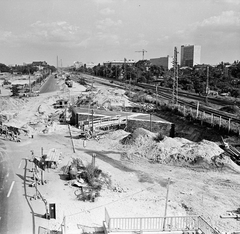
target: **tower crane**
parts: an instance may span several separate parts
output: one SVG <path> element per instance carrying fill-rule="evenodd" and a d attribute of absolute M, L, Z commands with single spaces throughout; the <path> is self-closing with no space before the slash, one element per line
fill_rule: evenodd
<path fill-rule="evenodd" d="M 145 50 L 143 49 L 140 51 L 134 51 L 137 52 L 141 52 L 142 54 L 142 60 L 144 60 L 144 53 L 148 51 Z"/>

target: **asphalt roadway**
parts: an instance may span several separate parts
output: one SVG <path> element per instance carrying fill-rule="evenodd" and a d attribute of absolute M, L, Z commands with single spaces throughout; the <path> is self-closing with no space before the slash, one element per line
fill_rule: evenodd
<path fill-rule="evenodd" d="M 29 194 L 30 189 L 28 187 L 30 181 L 31 173 L 28 171 L 31 167 L 30 162 L 24 158 L 31 158 L 30 151 L 27 156 L 25 150 L 26 149 L 22 149 L 27 146 L 24 144 L 30 144 L 30 143 L 26 136 L 22 143 L 19 143 L 8 140 L 10 139 L 4 139 L 0 135 L 0 234 L 37 234 L 37 227 L 35 223 L 36 214 L 33 210 L 32 205 L 29 199 L 33 194 Z M 49 76 L 46 81 L 41 88 L 40 93 L 45 93 L 55 91 L 59 89 L 56 80 L 53 76 Z M 41 215 L 45 212 L 41 210 Z"/>
<path fill-rule="evenodd" d="M 59 88 L 56 81 L 58 79 L 55 79 L 53 75 L 52 75 L 48 77 L 46 81 L 42 86 L 40 90 L 40 94 L 42 93 L 46 93 L 55 91 L 59 90 Z"/>

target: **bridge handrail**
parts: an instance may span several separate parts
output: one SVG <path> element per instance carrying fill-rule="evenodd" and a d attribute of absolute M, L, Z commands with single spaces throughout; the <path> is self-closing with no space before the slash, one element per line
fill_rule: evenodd
<path fill-rule="evenodd" d="M 186 230 L 191 231 L 201 231 L 205 234 L 220 234 L 220 232 L 212 227 L 203 217 L 197 215 L 185 216 L 178 216 L 156 217 L 115 217 L 111 218 L 108 213 L 106 208 L 105 210 L 105 219 L 106 227 L 108 232 L 115 231 L 121 232 L 128 231 L 182 231 Z"/>
<path fill-rule="evenodd" d="M 198 229 L 198 216 L 170 216 L 166 217 L 148 217 L 116 218 L 109 218 L 108 223 L 109 232 L 110 231 L 123 231 L 130 230 L 134 231 L 138 230 L 153 231 L 172 231 L 187 230 L 191 230 L 193 231 Z"/>
<path fill-rule="evenodd" d="M 198 219 L 199 226 L 199 230 L 200 230 L 205 234 L 220 234 L 220 232 L 212 227 L 203 217 L 199 216 Z"/>

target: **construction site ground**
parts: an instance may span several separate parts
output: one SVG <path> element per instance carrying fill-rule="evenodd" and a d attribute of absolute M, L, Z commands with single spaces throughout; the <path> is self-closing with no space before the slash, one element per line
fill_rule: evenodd
<path fill-rule="evenodd" d="M 168 178 L 170 178 L 169 197 L 167 211 L 167 216 L 190 215 L 202 215 L 210 224 L 221 232 L 225 231 L 232 232 L 240 229 L 240 222 L 233 218 L 221 219 L 219 215 L 223 215 L 228 211 L 234 211 L 240 208 L 239 197 L 240 187 L 238 167 L 227 160 L 223 167 L 209 167 L 202 164 L 191 166 L 185 166 L 181 164 L 167 165 L 156 163 L 150 163 L 147 158 L 134 156 L 130 157 L 124 157 L 124 149 L 118 141 L 128 134 L 122 130 L 114 131 L 102 136 L 99 141 L 92 139 L 87 141 L 86 147 L 83 147 L 83 140 L 78 138 L 79 130 L 72 126 L 71 131 L 75 148 L 74 154 L 68 126 L 64 124 L 60 124 L 58 120 L 54 120 L 46 126 L 48 116 L 57 112 L 52 106 L 56 100 L 78 94 L 85 91 L 85 87 L 74 82 L 73 87 L 69 89 L 65 87 L 62 80 L 58 80 L 59 91 L 42 94 L 36 97 L 21 99 L 5 97 L 0 97 L 0 101 L 9 103 L 2 111 L 10 113 L 17 113 L 14 119 L 9 120 L 12 125 L 23 126 L 29 130 L 28 135 L 21 134 L 21 142 L 3 140 L 8 149 L 1 149 L 7 151 L 12 162 L 12 166 L 15 171 L 16 188 L 22 196 L 19 207 L 21 215 L 22 229 L 17 233 L 30 233 L 31 229 L 29 223 L 34 219 L 36 230 L 41 227 L 59 231 L 65 215 L 68 233 L 78 233 L 87 232 L 93 227 L 101 227 L 105 218 L 104 213 L 106 207 L 111 217 L 150 217 L 163 216 L 164 212 Z M 91 162 L 93 153 L 96 153 L 96 164 L 101 170 L 109 175 L 112 181 L 112 188 L 104 188 L 95 202 L 87 202 L 79 201 L 74 193 L 78 188 L 72 186 L 64 178 L 62 167 L 67 165 L 72 158 L 80 158 L 85 165 Z M 48 202 L 56 204 L 57 218 L 48 220 L 41 217 L 45 212 L 45 205 L 41 199 L 29 200 L 36 190 L 32 187 L 26 186 L 24 192 L 24 185 L 28 185 L 31 181 L 32 172 L 26 171 L 25 160 L 21 163 L 22 158 L 31 158 L 31 149 L 37 157 L 41 155 L 41 147 L 46 154 L 52 147 L 61 153 L 62 159 L 57 169 L 50 169 L 45 172 L 45 177 L 47 184 L 38 186 L 39 191 Z M 218 141 L 220 136 L 217 132 L 206 129 L 199 133 L 198 129 L 181 121 L 175 119 L 179 136 L 182 130 L 189 140 L 198 141 L 206 136 L 207 140 Z M 186 141 L 178 137 L 175 141 L 168 140 L 168 148 L 174 148 L 180 142 Z M 103 92 L 111 88 L 95 83 L 93 85 Z M 205 151 L 212 152 L 212 144 L 206 144 Z M 174 115 L 170 117 L 165 116 L 168 121 L 174 121 Z M 31 164 L 27 163 L 27 168 L 31 170 Z M 30 181 L 26 184 L 26 177 Z M 32 217 L 31 209 L 35 215 Z M 47 131 L 43 132 L 47 127 Z"/>

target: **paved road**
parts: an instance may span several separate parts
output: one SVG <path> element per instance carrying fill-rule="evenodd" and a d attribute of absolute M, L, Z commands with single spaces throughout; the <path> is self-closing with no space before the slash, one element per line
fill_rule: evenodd
<path fill-rule="evenodd" d="M 40 90 L 40 93 L 44 93 L 51 92 L 59 90 L 59 88 L 56 81 L 58 79 L 55 79 L 53 75 L 50 75 L 47 79 L 47 80 L 43 85 Z"/>
<path fill-rule="evenodd" d="M 23 168 L 29 168 L 28 162 L 21 159 L 31 156 L 25 154 L 23 148 L 27 142 L 18 143 L 7 140 L 4 140 L 0 135 L 0 234 L 37 234 L 36 216 L 37 216 L 36 212 L 37 208 L 40 208 L 40 214 L 44 214 L 44 206 L 40 203 L 32 203 L 29 201 L 29 197 L 32 196 L 33 189 L 28 188 L 29 178 L 31 175 L 28 170 Z M 49 77 L 45 83 L 41 88 L 40 93 L 46 93 L 54 91 L 59 90 L 56 80 L 53 76 L 49 76 Z M 35 207 L 32 206 L 35 204 Z"/>
<path fill-rule="evenodd" d="M 15 167 L 16 167 L 12 161 L 12 157 L 8 154 L 9 150 L 8 145 L 7 147 L 6 142 L 0 139 L 0 234 L 14 234 L 21 233 L 22 227 L 22 207 L 20 204 L 19 200 L 22 199 L 22 195 L 23 191 L 19 191 L 18 187 L 22 188 L 21 187 L 21 181 L 19 184 L 19 178 L 15 172 Z M 18 157 L 15 159 L 20 160 Z"/>

